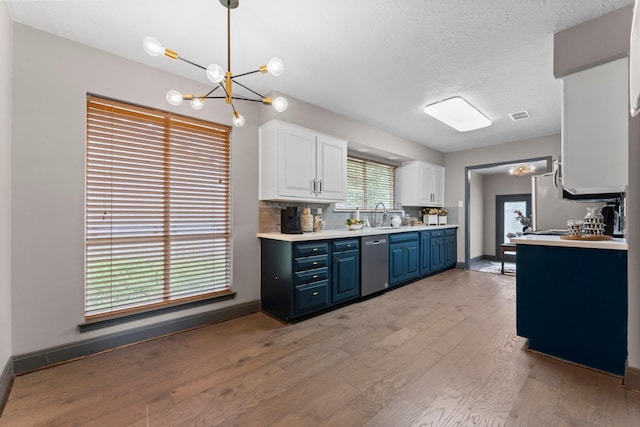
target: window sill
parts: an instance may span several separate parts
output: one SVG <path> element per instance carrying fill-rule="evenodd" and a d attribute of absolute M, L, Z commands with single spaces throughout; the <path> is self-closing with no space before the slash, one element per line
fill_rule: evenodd
<path fill-rule="evenodd" d="M 153 317 L 162 314 L 175 312 L 189 308 L 197 307 L 215 302 L 225 301 L 235 298 L 237 292 L 229 291 L 230 292 L 221 293 L 199 299 L 193 299 L 186 301 L 177 301 L 171 304 L 146 308 L 142 308 L 133 312 L 127 312 L 104 316 L 86 320 L 78 325 L 79 331 L 82 333 L 133 321 Z"/>

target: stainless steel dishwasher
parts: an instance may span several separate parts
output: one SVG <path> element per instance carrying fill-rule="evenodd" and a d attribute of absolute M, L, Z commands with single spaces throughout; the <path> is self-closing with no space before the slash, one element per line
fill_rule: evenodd
<path fill-rule="evenodd" d="M 388 240 L 388 235 L 376 235 L 372 236 L 362 237 L 361 258 L 361 296 L 365 296 L 388 289 L 388 279 L 389 275 L 388 260 L 389 255 Z"/>

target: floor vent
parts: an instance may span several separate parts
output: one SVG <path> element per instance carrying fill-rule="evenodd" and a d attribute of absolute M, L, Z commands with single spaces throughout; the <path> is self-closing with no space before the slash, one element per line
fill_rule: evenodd
<path fill-rule="evenodd" d="M 530 117 L 529 113 L 525 110 L 523 111 L 517 112 L 509 114 L 509 116 L 513 121 L 517 121 L 527 119 Z"/>

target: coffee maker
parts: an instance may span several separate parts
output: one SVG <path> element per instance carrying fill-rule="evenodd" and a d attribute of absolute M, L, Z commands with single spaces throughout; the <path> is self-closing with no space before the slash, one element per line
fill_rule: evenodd
<path fill-rule="evenodd" d="M 604 234 L 614 237 L 624 237 L 624 196 L 613 201 L 608 202 L 601 210 L 601 212 L 604 218 L 605 228 Z"/>
<path fill-rule="evenodd" d="M 281 210 L 281 225 L 280 229 L 281 233 L 286 234 L 303 234 L 302 229 L 300 223 L 300 213 L 299 208 L 295 207 L 289 207 Z"/>

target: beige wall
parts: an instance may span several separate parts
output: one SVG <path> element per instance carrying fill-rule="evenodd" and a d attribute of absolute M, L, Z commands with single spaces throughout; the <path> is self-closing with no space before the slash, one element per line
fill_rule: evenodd
<path fill-rule="evenodd" d="M 486 238 L 485 227 L 484 229 L 486 207 L 484 195 L 485 176 L 476 172 L 471 171 L 470 174 L 470 200 L 469 204 L 470 212 L 470 259 L 483 256 L 483 242 Z"/>
<path fill-rule="evenodd" d="M 504 174 L 499 175 L 490 175 L 485 177 L 484 184 L 484 222 L 483 227 L 484 231 L 483 250 L 483 254 L 489 256 L 496 256 L 496 195 L 526 194 L 531 193 L 532 187 L 530 176 L 517 177 Z"/>
<path fill-rule="evenodd" d="M 1 1 L 0 6 L 0 372 L 1 374 L 12 353 L 11 340 L 11 200 L 11 134 L 12 64 L 12 23 L 5 3 Z"/>
<path fill-rule="evenodd" d="M 493 146 L 448 153 L 445 156 L 445 206 L 458 206 L 458 201 L 465 201 L 465 168 L 468 167 L 546 157 L 550 156 L 555 160 L 560 154 L 560 135 L 549 136 L 502 144 Z M 457 262 L 465 262 L 465 208 L 459 208 L 458 253 Z"/>
<path fill-rule="evenodd" d="M 290 107 L 284 113 L 277 113 L 271 108 L 259 109 L 259 123 L 263 124 L 272 119 L 278 119 L 329 134 L 353 143 L 365 145 L 370 147 L 416 160 L 420 160 L 439 165 L 444 165 L 444 157 L 443 153 L 404 139 L 371 126 L 347 118 L 332 112 L 286 95 Z"/>
<path fill-rule="evenodd" d="M 633 9 L 633 5 L 631 4 L 602 16 L 557 33 L 554 36 L 554 76 L 558 78 L 626 56 L 629 46 L 630 34 Z"/>
<path fill-rule="evenodd" d="M 14 87 L 13 120 L 12 178 L 12 324 L 13 354 L 21 354 L 198 313 L 259 300 L 259 242 L 256 237 L 258 210 L 257 105 L 251 102 L 238 105 L 246 119 L 246 126 L 232 131 L 232 287 L 238 294 L 234 300 L 219 302 L 79 334 L 77 326 L 83 319 L 83 248 L 85 105 L 87 92 L 231 125 L 230 108 L 223 102 L 211 102 L 199 113 L 188 106 L 172 107 L 164 99 L 167 90 L 175 87 L 192 88 L 194 93 L 204 92 L 205 88 L 195 82 L 136 63 L 18 24 L 14 24 Z"/>

